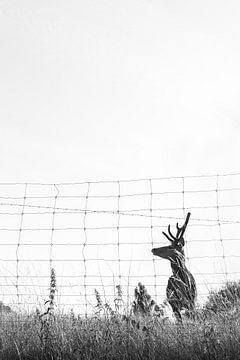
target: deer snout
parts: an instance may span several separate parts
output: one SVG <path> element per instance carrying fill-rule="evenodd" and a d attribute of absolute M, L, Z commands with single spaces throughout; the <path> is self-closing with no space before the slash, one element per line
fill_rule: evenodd
<path fill-rule="evenodd" d="M 150 251 L 154 254 L 152 255 L 156 255 L 156 250 L 158 249 L 154 248 Z"/>
<path fill-rule="evenodd" d="M 164 247 L 154 248 L 152 250 L 152 254 L 159 257 L 166 259 L 168 259 L 171 255 L 171 253 L 172 249 L 170 252 L 169 246 Z"/>

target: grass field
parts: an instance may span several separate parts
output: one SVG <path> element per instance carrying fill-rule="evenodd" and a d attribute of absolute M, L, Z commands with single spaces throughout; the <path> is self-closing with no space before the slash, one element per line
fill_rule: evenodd
<path fill-rule="evenodd" d="M 123 315 L 124 309 L 119 312 L 119 302 L 113 310 L 108 304 L 103 304 L 99 294 L 96 290 L 96 314 L 87 318 L 77 315 L 72 311 L 67 314 L 60 314 L 54 306 L 55 281 L 53 273 L 48 303 L 46 303 L 46 311 L 42 313 L 38 312 L 29 314 L 19 313 L 0 314 L 0 360 L 31 359 L 112 359 L 116 360 L 129 359 L 143 359 L 169 360 L 173 359 L 186 360 L 205 360 L 224 359 L 235 360 L 240 359 L 240 287 L 238 282 L 226 284 L 219 292 L 210 294 L 208 301 L 203 308 L 197 310 L 193 319 L 183 318 L 182 323 L 172 322 L 152 310 L 150 296 L 144 291 L 144 306 L 137 307 L 135 303 L 130 314 Z"/>
<path fill-rule="evenodd" d="M 1 338 L 0 349 L 1 359 L 11 360 L 20 359 L 122 359 L 192 359 L 230 359 L 235 360 L 240 359 L 240 314 L 235 312 L 226 316 L 214 314 L 208 317 L 198 319 L 194 321 L 185 321 L 181 324 L 171 323 L 147 316 L 143 317 L 132 316 L 128 321 L 117 315 L 113 316 L 98 316 L 85 319 L 77 316 L 73 313 L 66 315 L 57 315 L 49 320 L 42 326 L 37 315 L 31 314 L 10 314 L 1 316 Z"/>

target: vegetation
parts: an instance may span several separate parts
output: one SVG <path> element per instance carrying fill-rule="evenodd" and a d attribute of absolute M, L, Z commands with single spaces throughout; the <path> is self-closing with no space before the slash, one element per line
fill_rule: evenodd
<path fill-rule="evenodd" d="M 184 319 L 182 323 L 171 322 L 163 318 L 163 314 L 152 300 L 146 289 L 142 284 L 138 284 L 132 304 L 132 308 L 127 312 L 122 299 L 121 287 L 117 287 L 117 293 L 113 308 L 102 301 L 101 296 L 96 289 L 96 301 L 95 314 L 87 318 L 77 315 L 72 311 L 68 314 L 62 314 L 58 313 L 54 303 L 56 287 L 55 274 L 52 270 L 49 300 L 45 303 L 46 309 L 42 314 L 38 311 L 34 314 L 1 313 L 0 322 L 0 358 L 6 360 L 20 359 L 25 360 L 35 359 L 40 360 L 83 359 L 112 359 L 117 360 L 130 359 L 137 360 L 152 359 L 163 360 L 167 359 L 202 360 L 224 359 L 233 360 L 240 359 L 240 314 L 238 306 L 240 283 L 227 283 L 220 291 L 211 293 L 205 306 L 197 311 L 195 320 Z M 232 295 L 227 297 L 226 292 Z M 234 293 L 234 301 L 231 300 Z"/>
<path fill-rule="evenodd" d="M 207 301 L 204 307 L 205 311 L 211 311 L 215 313 L 222 313 L 224 316 L 224 313 L 235 312 L 239 312 L 240 308 L 240 281 L 229 281 L 217 292 L 211 291 Z"/>
<path fill-rule="evenodd" d="M 132 310 L 134 315 L 139 315 L 140 313 L 143 317 L 145 315 L 149 315 L 153 314 L 158 316 L 162 316 L 165 314 L 164 313 L 161 307 L 155 303 L 155 302 L 148 293 L 146 288 L 143 284 L 139 283 L 138 282 L 138 286 L 135 288 L 135 292 L 134 294 L 135 298 L 132 304 Z"/>

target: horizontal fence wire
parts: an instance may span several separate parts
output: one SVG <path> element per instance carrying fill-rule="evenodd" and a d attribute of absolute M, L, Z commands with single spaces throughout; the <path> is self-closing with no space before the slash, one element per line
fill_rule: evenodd
<path fill-rule="evenodd" d="M 103 261 L 120 262 L 118 261 L 125 262 L 151 262 L 154 260 L 150 259 L 147 259 L 143 258 L 137 259 L 131 260 L 133 259 L 124 259 L 106 258 L 96 258 L 80 259 L 82 258 L 74 259 L 67 259 L 61 258 L 63 259 L 54 259 L 55 262 L 81 262 L 85 263 L 87 261 L 91 261 L 95 262 L 99 261 Z M 205 259 L 210 258 L 208 259 L 219 258 L 223 258 L 223 256 L 221 255 L 208 255 L 204 256 L 191 256 L 190 259 Z M 49 259 L 38 259 L 34 258 L 36 259 L 22 259 L 18 261 L 27 262 L 49 262 Z M 10 262 L 14 262 L 17 260 L 15 259 L 6 259 L 0 258 L 0 261 L 5 262 L 3 261 Z M 240 258 L 240 255 L 233 254 L 226 257 L 230 258 Z"/>
<path fill-rule="evenodd" d="M 117 295 L 117 287 L 121 287 L 124 301 L 129 306 L 134 299 L 134 290 L 140 281 L 146 286 L 150 295 L 158 303 L 162 303 L 166 297 L 165 290 L 171 270 L 169 261 L 152 256 L 151 248 L 167 245 L 167 240 L 162 234 L 170 224 L 173 233 L 177 223 L 182 224 L 188 211 L 191 215 L 185 238 L 185 253 L 187 266 L 196 279 L 200 303 L 205 302 L 210 290 L 219 288 L 227 281 L 238 280 L 240 275 L 240 250 L 239 246 L 240 234 L 240 173 L 230 174 L 190 176 L 126 180 L 45 184 L 41 183 L 0 183 L 0 275 L 1 301 L 15 308 L 36 308 L 48 300 L 51 268 L 55 270 L 57 286 L 56 304 L 65 309 L 74 308 L 77 312 L 87 315 L 93 313 L 97 303 L 95 289 L 99 292 L 106 302 L 113 305 Z M 65 300 L 71 296 L 71 303 Z"/>

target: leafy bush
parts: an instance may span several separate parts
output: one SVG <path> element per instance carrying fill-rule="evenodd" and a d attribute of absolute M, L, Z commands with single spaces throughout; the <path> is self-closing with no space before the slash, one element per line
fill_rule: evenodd
<path fill-rule="evenodd" d="M 222 288 L 216 291 L 211 291 L 208 297 L 208 299 L 203 309 L 205 311 L 211 311 L 215 313 L 225 313 L 231 311 L 233 311 L 240 307 L 240 281 L 234 281 L 230 282 L 226 282 Z"/>
<path fill-rule="evenodd" d="M 138 286 L 135 289 L 135 294 L 134 292 L 135 299 L 132 304 L 132 308 L 134 315 L 140 314 L 143 315 L 149 315 L 153 313 L 154 313 L 159 316 L 163 316 L 163 311 L 160 306 L 158 306 L 148 293 L 146 288 L 143 284 L 139 283 L 138 282 Z"/>

